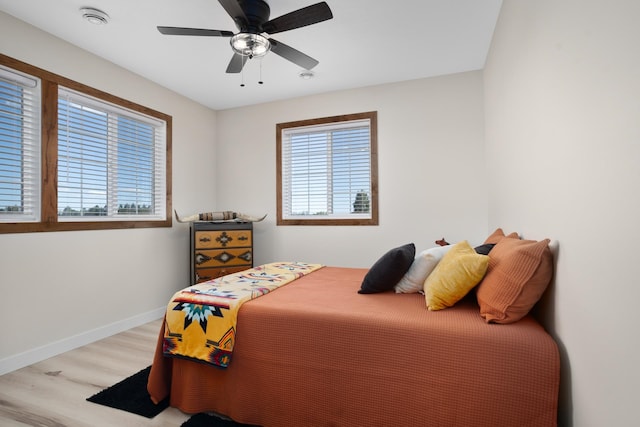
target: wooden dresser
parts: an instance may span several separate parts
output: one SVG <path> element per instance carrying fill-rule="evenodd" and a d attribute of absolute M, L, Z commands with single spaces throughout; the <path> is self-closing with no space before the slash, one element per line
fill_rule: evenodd
<path fill-rule="evenodd" d="M 191 275 L 193 284 L 212 279 L 228 274 L 244 270 L 253 267 L 253 227 L 251 222 L 200 222 L 191 223 Z"/>

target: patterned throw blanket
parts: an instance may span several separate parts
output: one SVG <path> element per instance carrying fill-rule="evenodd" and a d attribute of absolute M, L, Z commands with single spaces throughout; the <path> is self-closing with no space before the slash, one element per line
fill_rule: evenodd
<path fill-rule="evenodd" d="M 179 291 L 172 298 L 166 311 L 163 350 L 165 355 L 203 361 L 223 368 L 227 367 L 230 361 L 235 341 L 237 316 L 241 305 L 245 302 L 266 294 L 275 289 L 322 267 L 320 264 L 278 262 L 264 265 L 197 284 Z"/>

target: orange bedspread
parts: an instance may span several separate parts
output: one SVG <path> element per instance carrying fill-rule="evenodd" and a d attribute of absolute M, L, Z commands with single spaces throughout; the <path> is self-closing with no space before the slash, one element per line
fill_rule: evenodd
<path fill-rule="evenodd" d="M 505 325 L 486 324 L 479 314 L 477 304 L 471 298 L 443 311 L 427 311 L 422 295 L 386 293 L 364 295 L 356 293 L 367 269 L 325 267 L 260 298 L 245 303 L 239 311 L 237 339 L 232 363 L 224 370 L 200 363 L 163 357 L 161 330 L 148 385 L 152 398 L 157 401 L 171 394 L 171 405 L 189 413 L 210 411 L 224 414 L 240 422 L 270 427 L 367 426 L 555 426 L 559 381 L 559 357 L 556 343 L 533 318 L 528 316 L 515 324 Z"/>

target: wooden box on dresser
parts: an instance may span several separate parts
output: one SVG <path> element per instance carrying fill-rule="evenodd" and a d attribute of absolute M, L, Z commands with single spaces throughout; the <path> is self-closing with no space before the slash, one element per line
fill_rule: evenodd
<path fill-rule="evenodd" d="M 253 267 L 253 227 L 251 222 L 192 222 L 191 227 L 191 272 L 193 284 L 216 278 L 228 274 L 244 270 Z"/>

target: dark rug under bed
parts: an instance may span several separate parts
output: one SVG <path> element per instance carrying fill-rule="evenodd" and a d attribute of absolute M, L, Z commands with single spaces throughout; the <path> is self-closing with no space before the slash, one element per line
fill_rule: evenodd
<path fill-rule="evenodd" d="M 147 384 L 149 373 L 151 368 L 150 366 L 111 386 L 86 399 L 88 401 L 113 408 L 125 411 L 148 418 L 153 418 L 169 406 L 169 400 L 168 398 L 157 404 L 153 403 L 147 390 Z M 246 424 L 237 423 L 231 420 L 224 419 L 217 416 L 202 413 L 194 415 L 180 427 L 256 427 Z"/>
<path fill-rule="evenodd" d="M 166 399 L 156 405 L 151 399 L 147 390 L 147 381 L 151 367 L 149 366 L 114 385 L 103 390 L 87 399 L 88 401 L 122 410 L 149 418 L 153 418 L 169 406 L 169 399 Z"/>
<path fill-rule="evenodd" d="M 209 415 L 204 413 L 200 413 L 193 416 L 187 421 L 183 423 L 181 427 L 258 427 L 251 425 L 238 423 L 232 420 L 227 420 L 213 415 Z"/>

